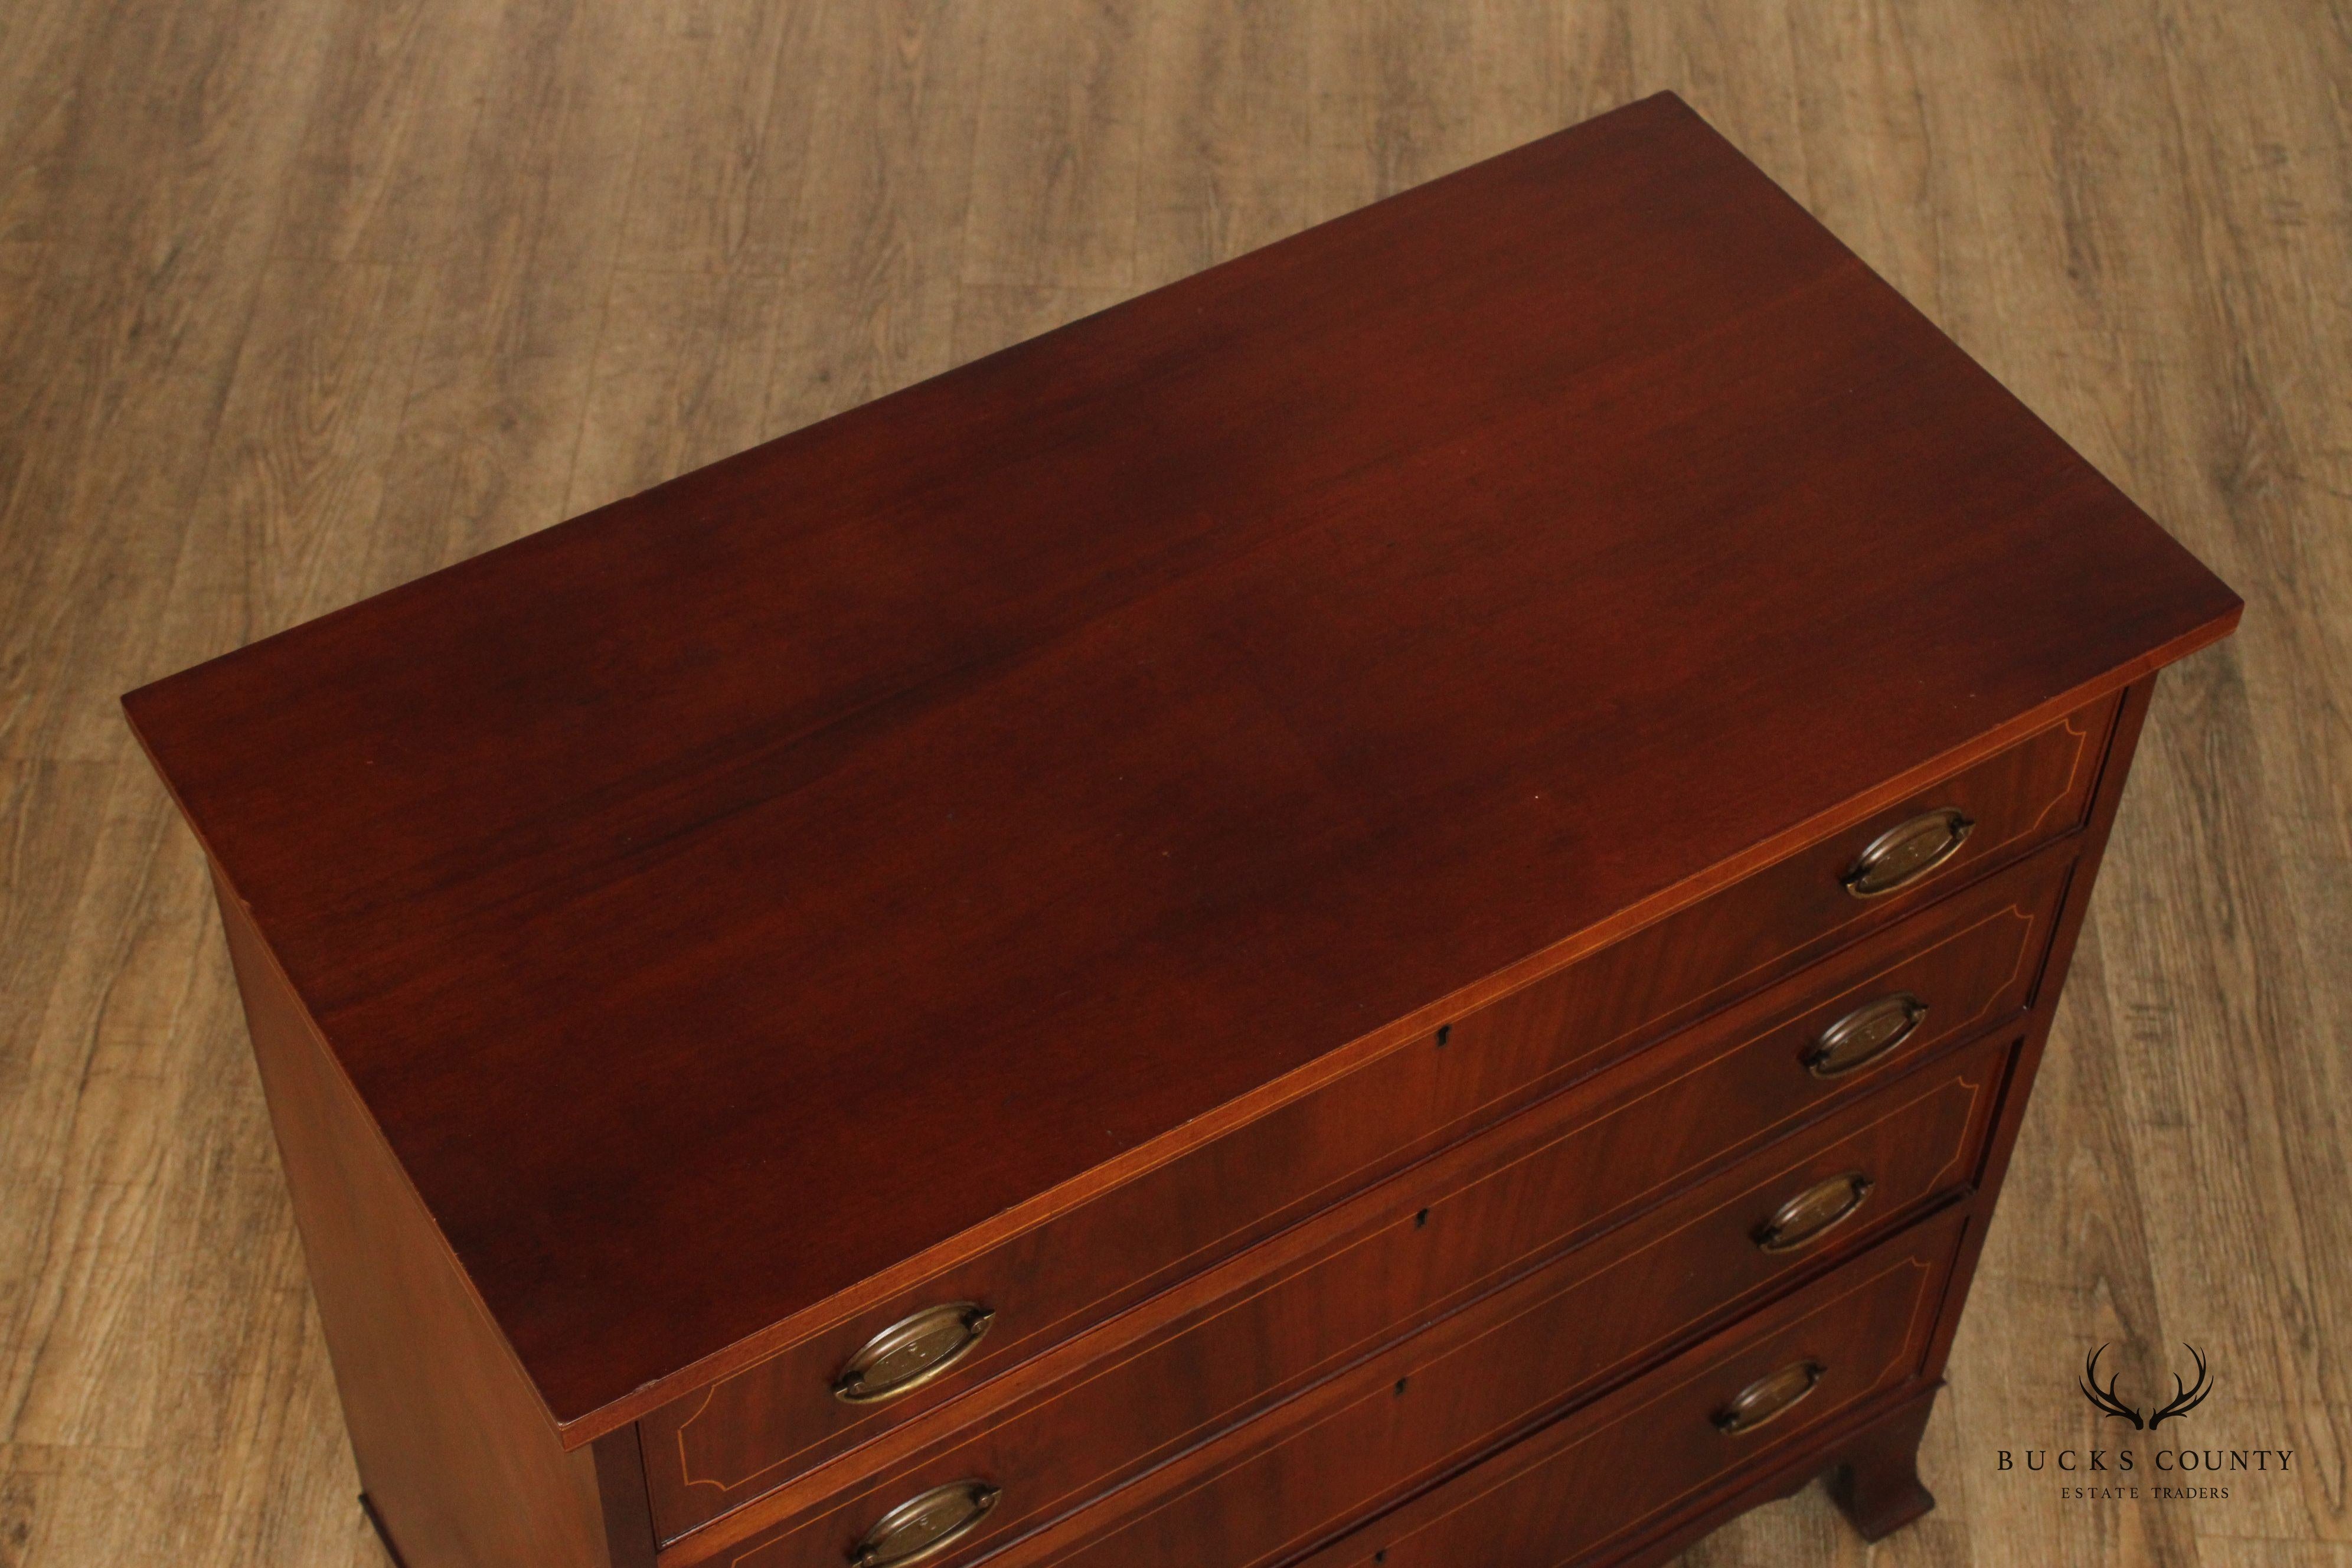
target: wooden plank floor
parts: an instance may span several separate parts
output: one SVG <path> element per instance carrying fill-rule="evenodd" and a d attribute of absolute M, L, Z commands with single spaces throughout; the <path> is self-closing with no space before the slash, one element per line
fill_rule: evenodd
<path fill-rule="evenodd" d="M 1942 1507 L 1870 1554 L 1811 1490 L 1719 1532 L 1691 1563 L 2162 1563 L 2271 1568 L 2352 1563 L 2352 24 L 2341 0 L 1817 0 L 1173 1 L 1163 5 L 955 0 L 7 0 L 0 8 L 0 1564 L 372 1564 L 335 1399 L 199 858 L 119 720 L 120 691 L 1654 89 L 1675 88 L 2246 595 L 2244 629 L 2164 686 L 1923 1467 Z M 2072 1384 L 2085 1350 L 2112 1338 L 2137 1389 L 2195 1342 L 2218 1380 L 2182 1441 L 2294 1451 L 2288 1477 L 2231 1477 L 2227 1500 L 2063 1500 L 2053 1475 L 1999 1471 L 1996 1452 L 2105 1443 Z"/>

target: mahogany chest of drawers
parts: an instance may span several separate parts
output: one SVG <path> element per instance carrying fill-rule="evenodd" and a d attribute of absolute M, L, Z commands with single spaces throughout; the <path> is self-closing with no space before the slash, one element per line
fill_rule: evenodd
<path fill-rule="evenodd" d="M 409 1566 L 1240 1568 L 1647 1561 L 1820 1474 L 1872 1536 L 1929 1506 L 1911 1468 L 2158 668 L 2229 630 L 2237 599 L 1675 99 L 1653 98 L 131 694 L 129 714 L 208 853 L 369 1507 Z"/>

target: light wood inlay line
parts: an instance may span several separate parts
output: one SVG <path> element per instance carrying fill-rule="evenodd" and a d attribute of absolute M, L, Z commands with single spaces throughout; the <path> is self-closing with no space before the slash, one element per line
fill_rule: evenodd
<path fill-rule="evenodd" d="M 1858 1142 L 1889 1121 L 1930 1120 L 1921 1113 L 1928 1102 L 1953 1095 L 1964 1096 L 1971 1109 L 1958 1121 L 1962 1133 L 1944 1163 L 1923 1189 L 1925 1196 L 1948 1194 L 1954 1173 L 1965 1170 L 1982 1149 L 1978 1112 L 1985 1097 L 1988 1079 L 1968 1075 L 1910 1086 L 1871 1121 L 1844 1133 L 1840 1143 Z M 1744 1237 L 1751 1228 L 1759 1201 L 1782 1198 L 1793 1173 L 1822 1157 L 1816 1154 L 1775 1169 L 1740 1192 L 1604 1265 L 1601 1275 L 1633 1267 L 1643 1258 L 1706 1226 L 1722 1228 L 1727 1237 Z M 1414 1318 L 1421 1321 L 1444 1314 L 1507 1275 L 1532 1273 L 1558 1252 L 1558 1237 L 1462 1283 Z M 1111 1352 L 1087 1362 L 1083 1373 L 1023 1409 L 1024 1417 L 1078 1393 L 1087 1384 L 1160 1348 L 1157 1342 Z M 1271 1274 L 1221 1299 L 1215 1310 L 1187 1322 L 1185 1332 L 1196 1331 L 1291 1280 L 1293 1274 Z M 1396 1334 L 1393 1325 L 1367 1340 L 1333 1348 L 1321 1363 L 1297 1369 L 1288 1384 L 1304 1384 L 1328 1369 L 1348 1363 Z M 1553 1146 L 1548 1143 L 1431 1204 L 1433 1215 Z M 957 1426 L 896 1465 L 900 1471 L 951 1448 L 971 1428 Z M 1312 1267 L 1322 1267 L 1412 1221 L 1402 1212 L 1396 1218 L 1320 1258 Z M 1588 1287 L 1593 1277 L 1565 1278 L 1556 1289 L 1527 1295 L 1520 1309 L 1533 1312 L 1565 1291 Z M 1196 1431 L 1169 1441 L 1160 1453 L 1180 1446 L 1190 1437 L 1228 1418 L 1229 1412 L 1207 1418 Z M 753 1528 L 750 1521 L 732 1519 L 708 1528 L 723 1532 Z M 1136 1470 L 1154 1456 L 1137 1455 Z M 1591 1230 L 1591 1226 L 1580 1226 L 1569 1235 Z"/>
<path fill-rule="evenodd" d="M 2015 956 L 2008 978 L 1986 991 L 1978 1006 L 1954 1024 L 1930 1012 L 1935 1038 L 1947 1042 L 1961 1038 L 1984 1023 L 2029 964 L 2039 961 L 2042 949 L 2030 940 L 2039 924 L 2035 909 L 2026 904 L 2015 904 L 1992 911 L 1824 999 L 1809 1000 L 1805 1011 L 1833 1018 L 1842 1005 L 1850 1005 L 1884 991 L 1886 974 L 1921 961 L 2006 921 L 2018 927 Z M 1613 1104 L 1593 1118 L 1563 1128 L 1552 1138 L 1515 1158 L 1514 1164 L 1537 1157 L 1564 1140 L 1581 1136 L 1705 1073 L 1769 1028 L 1786 1027 L 1786 1016 L 1730 1043 L 1727 1049 L 1652 1086 L 1632 1099 Z M 723 1491 L 740 1490 L 796 1459 L 798 1451 L 781 1455 L 758 1469 L 730 1481 L 698 1473 L 686 1433 L 709 1408 L 718 1393 L 735 1378 L 715 1384 L 676 1431 L 681 1474 L 688 1484 L 715 1486 Z M 1621 1214 L 1654 1198 L 1660 1187 L 1653 1187 L 1627 1198 L 1609 1213 Z M 1916 1045 L 1907 1042 L 1878 1067 L 1895 1065 L 1917 1054 Z M 1593 1216 L 1593 1225 L 1609 1216 Z M 1053 1323 L 1038 1331 L 1050 1332 Z"/>
<path fill-rule="evenodd" d="M 1857 1279 L 1852 1286 L 1813 1310 L 1782 1334 L 1792 1334 L 1806 1326 L 1834 1317 L 1843 1304 L 1893 1276 L 1907 1272 L 1918 1275 L 1922 1288 L 1938 1270 L 1936 1266 L 1917 1258 L 1903 1258 Z M 1654 1407 L 1720 1373 L 1723 1368 L 1753 1352 L 1754 1346 L 1744 1344 L 1689 1372 L 1685 1376 L 1663 1385 L 1635 1407 L 1635 1413 Z M 1918 1333 L 1906 1335 L 1883 1367 L 1872 1377 L 1873 1386 L 1883 1382 L 1907 1361 L 1916 1359 Z M 1491 1487 L 1482 1487 L 1458 1498 L 1449 1498 L 1449 1511 L 1474 1501 Z M 1507 1463 L 1496 1468 L 1509 1474 L 1496 1474 L 1493 1484 L 1504 1484 L 1520 1467 Z M 1933 1311 L 1934 1300 L 1924 1291 L 1914 1315 Z M 1355 1403 L 1361 1404 L 1385 1396 L 1387 1389 L 1375 1389 Z M 1154 1510 L 1148 1510 L 1121 1527 L 1130 1529 Z M 1160 1501 L 1162 1508 L 1184 1495 L 1179 1491 Z M 1311 1531 L 1303 1533 L 1291 1543 L 1291 1549 L 1313 1536 Z M 1295 1441 L 1311 1428 L 1303 1428 L 1285 1440 Z M 1343 1412 L 1335 1409 L 1326 1415 L 1327 1421 Z M 1469 1347 L 1455 1347 L 1448 1353 L 1459 1353 Z M 1617 1426 L 1621 1421 L 1611 1421 L 1609 1427 Z M 1671 1504 L 1658 1512 L 1669 1511 Z"/>
<path fill-rule="evenodd" d="M 1857 1000 L 1883 987 L 1885 973 L 1964 941 L 2003 919 L 2018 922 L 2020 941 L 2011 978 L 1989 992 L 1974 1011 L 1958 1024 L 1947 1024 L 1942 1017 L 1931 1017 L 1939 1036 L 1954 1038 L 1982 1023 L 2029 963 L 2038 960 L 2041 952 L 2029 940 L 2036 926 L 2036 910 L 2020 903 L 1990 913 L 1873 975 L 1858 981 L 1826 1000 L 1808 1002 L 1808 1009 L 1833 1009 L 1837 1003 Z M 676 1429 L 680 1468 L 686 1484 L 716 1486 L 725 1492 L 742 1489 L 796 1458 L 796 1453 L 782 1454 L 755 1472 L 729 1480 L 697 1473 L 686 1434 L 708 1412 L 720 1390 L 774 1361 L 804 1339 L 714 1383 Z M 1061 1322 L 1092 1306 L 1090 1301 L 1034 1331 L 1048 1334 Z M 1500 1102 L 1490 1099 L 1469 1114 L 1474 1117 Z M 1201 1248 L 1202 1253 L 1213 1254 L 1230 1237 Z M 1679 1079 L 1661 1083 L 1653 1093 L 1671 1088 Z M 1344 1178 L 1329 1185 L 1343 1189 L 1349 1182 Z M 1604 1046 L 1584 1053 L 1588 1057 L 1608 1048 Z M 1612 1045 L 1626 1036 L 1620 1035 L 1608 1043 Z M 1706 1063 L 1691 1071 L 1705 1071 Z"/>

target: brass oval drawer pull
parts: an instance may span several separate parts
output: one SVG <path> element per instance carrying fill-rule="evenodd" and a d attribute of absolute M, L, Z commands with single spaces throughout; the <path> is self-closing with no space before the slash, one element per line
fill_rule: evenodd
<path fill-rule="evenodd" d="M 1758 1247 L 1769 1254 L 1797 1251 L 1824 1238 L 1859 1210 L 1875 1187 L 1871 1178 L 1860 1172 L 1853 1172 L 1825 1180 L 1786 1200 L 1752 1234 Z"/>
<path fill-rule="evenodd" d="M 1885 831 L 1864 847 L 1843 880 L 1849 893 L 1865 900 L 1895 891 L 1932 872 L 1958 851 L 1977 824 L 1958 809 L 1946 807 L 1922 814 Z"/>
<path fill-rule="evenodd" d="M 1817 1078 L 1833 1078 L 1856 1070 L 1892 1050 L 1912 1036 L 1928 1015 L 1927 1005 L 1910 992 L 1895 992 L 1852 1010 L 1826 1027 L 1801 1058 L 1802 1064 Z"/>
<path fill-rule="evenodd" d="M 966 1537 L 979 1526 L 1002 1498 L 1001 1489 L 979 1479 L 967 1479 L 931 1489 L 901 1503 L 882 1516 L 848 1555 L 852 1568 L 897 1568 L 928 1560 Z"/>
<path fill-rule="evenodd" d="M 975 1303 L 963 1300 L 923 1309 L 875 1335 L 852 1357 L 832 1385 L 835 1397 L 849 1403 L 880 1403 L 909 1393 L 941 1376 L 968 1354 L 991 1327 L 995 1313 Z"/>
<path fill-rule="evenodd" d="M 1770 1423 L 1803 1401 L 1817 1386 L 1826 1368 L 1811 1359 L 1788 1365 L 1748 1385 L 1712 1416 L 1713 1426 L 1727 1436 L 1745 1435 Z"/>

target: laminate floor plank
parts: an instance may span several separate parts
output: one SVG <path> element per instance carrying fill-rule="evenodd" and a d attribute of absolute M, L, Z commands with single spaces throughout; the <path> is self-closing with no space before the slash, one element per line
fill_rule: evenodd
<path fill-rule="evenodd" d="M 812 80 L 812 107 L 790 231 L 761 237 L 754 252 L 780 254 L 777 329 L 763 406 L 771 431 L 791 430 L 940 373 L 961 362 L 955 340 L 985 92 L 986 37 L 1001 13 L 942 0 L 890 0 L 887 4 L 835 8 L 820 18 L 812 44 L 832 64 Z"/>
<path fill-rule="evenodd" d="M 990 8 L 976 122 L 973 189 L 964 231 L 960 278 L 967 285 L 1053 287 L 1135 291 L 1142 97 L 1148 76 L 1148 13 L 1144 7 L 1097 0 L 1081 6 L 1013 0 Z"/>
<path fill-rule="evenodd" d="M 2207 1568 L 2346 1568 L 2352 1563 L 2352 1549 L 2332 1543 L 2316 1543 L 2292 1539 L 2248 1540 L 2210 1540 L 2202 1545 L 2199 1561 Z"/>
<path fill-rule="evenodd" d="M 118 689 L 176 650 L 158 644 L 187 509 L 253 310 L 259 268 L 276 225 L 278 190 L 328 33 L 323 18 L 306 9 L 220 4 L 91 10 L 90 22 L 110 28 L 73 101 L 70 168 L 42 231 L 52 237 L 26 342 L 12 333 L 10 426 L 0 437 L 10 472 L 0 510 L 0 667 L 14 674 L 0 720 L 0 750 L 20 758 L 96 760 L 120 755 Z"/>
<path fill-rule="evenodd" d="M 1306 79 L 1313 58 L 1313 12 L 1307 8 L 1249 4 L 1247 0 L 1189 0 L 1155 8 L 1148 41 L 1137 212 L 1137 250 L 1142 273 L 1153 280 L 1187 275 L 1309 226 L 1319 216 L 1307 180 L 1316 106 L 1293 85 Z"/>
<path fill-rule="evenodd" d="M 618 257 L 625 268 L 782 273 L 787 267 L 818 83 L 834 62 L 813 54 L 813 38 L 826 8 L 804 4 L 769 4 L 762 0 L 703 0 L 666 10 L 661 29 L 649 45 L 648 90 Z M 877 147 L 868 155 L 887 156 L 892 150 Z"/>
<path fill-rule="evenodd" d="M 454 226 L 434 247 L 425 289 L 432 303 L 415 353 L 377 521 L 367 532 L 362 575 L 348 585 L 356 598 L 562 520 L 587 411 L 593 365 L 611 293 L 646 92 L 643 79 L 624 66 L 650 53 L 656 14 L 625 0 L 505 0 L 495 11 L 483 89 L 485 102 L 464 150 Z"/>
<path fill-rule="evenodd" d="M 264 266 L 253 325 L 244 345 L 175 563 L 169 640 L 180 647 L 248 641 L 351 601 L 355 585 L 383 575 L 368 567 L 366 544 L 378 524 L 423 334 L 432 306 L 429 268 L 282 257 Z"/>
<path fill-rule="evenodd" d="M 1468 8 L 1419 8 L 1409 0 L 1371 0 L 1369 4 L 1316 9 L 1308 75 L 1315 112 L 1311 157 L 1317 178 L 1317 216 L 1337 216 L 1465 166 L 1482 155 L 1480 137 L 1483 114 L 1471 103 L 1476 75 L 1469 54 L 1470 26 Z"/>
<path fill-rule="evenodd" d="M 331 50 L 288 174 L 282 219 L 274 243 L 278 254 L 335 261 L 416 265 L 438 261 L 467 220 L 464 184 L 468 143 L 489 102 L 499 38 L 496 25 L 502 7 L 442 0 L 390 0 L 381 5 L 320 5 L 333 27 Z"/>
<path fill-rule="evenodd" d="M 582 435 L 564 510 L 574 514 L 632 494 L 757 443 L 770 433 L 763 405 L 785 298 L 774 277 L 757 273 L 625 269 L 614 274 L 586 401 Z"/>
<path fill-rule="evenodd" d="M 93 23 L 99 7 L 67 0 L 26 0 L 0 11 L 0 244 L 22 244 L 49 237 L 57 195 L 70 182 L 65 165 L 76 143 L 74 108 L 75 91 L 91 73 L 90 55 L 100 46 L 104 29 Z"/>
<path fill-rule="evenodd" d="M 0 13 L 0 1564 L 379 1564 L 367 1531 L 201 863 L 121 723 L 112 698 L 130 686 L 652 483 L 1654 89 L 1676 89 L 2247 597 L 2240 635 L 2172 674 L 2160 691 L 1922 1464 L 1940 1509 L 1874 1550 L 1860 1546 L 1816 1488 L 1746 1517 L 1690 1551 L 1686 1562 L 2320 1568 L 2352 1554 L 2352 25 L 2330 7 L 2181 0 L 1811 0 L 1287 5 L 1245 0 L 1008 4 L 584 0 L 194 0 L 173 6 L 20 0 Z M 2084 1353 L 2104 1338 L 2126 1388 L 2167 1387 L 2187 1342 L 2209 1353 L 2216 1389 L 2181 1441 L 2294 1448 L 2295 1468 L 2213 1500 L 2093 1504 L 1996 1455 L 2118 1441 L 2074 1390 Z"/>

